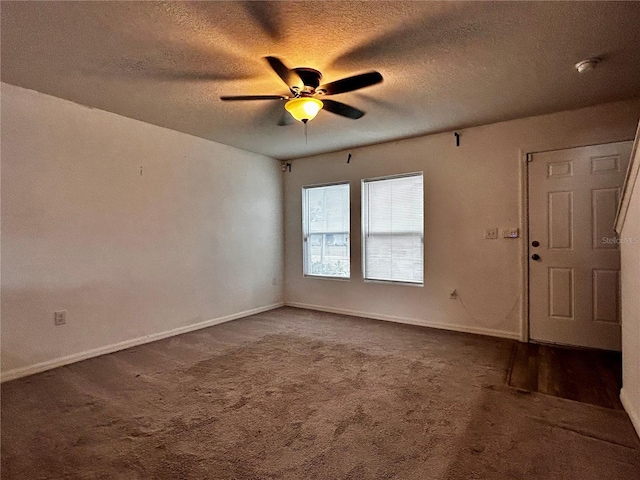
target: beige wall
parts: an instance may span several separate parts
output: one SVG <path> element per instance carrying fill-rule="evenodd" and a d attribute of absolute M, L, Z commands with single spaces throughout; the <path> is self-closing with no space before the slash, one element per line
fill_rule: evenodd
<path fill-rule="evenodd" d="M 524 239 L 484 240 L 484 229 L 492 227 L 522 227 L 522 200 L 521 179 L 524 153 L 632 139 L 640 112 L 640 99 L 535 117 L 461 130 L 461 147 L 456 147 L 453 133 L 438 134 L 295 160 L 291 172 L 285 175 L 285 300 L 289 304 L 426 325 L 519 338 L 522 324 L 522 300 Z M 424 171 L 425 211 L 425 286 L 417 287 L 366 283 L 362 280 L 360 237 L 360 179 L 416 171 Z M 351 224 L 351 281 L 304 278 L 302 272 L 301 186 L 346 180 L 351 182 L 352 219 Z M 460 297 L 455 301 L 448 298 L 448 290 L 456 288 Z M 348 128 L 347 120 L 336 119 L 336 128 Z M 348 151 L 353 154 L 350 164 L 346 163 Z"/>
<path fill-rule="evenodd" d="M 279 163 L 272 159 L 2 83 L 2 345 L 3 380 L 120 347 L 205 325 L 208 320 L 221 321 L 283 301 L 282 176 Z M 54 327 L 55 310 L 68 310 L 67 325 Z"/>
<path fill-rule="evenodd" d="M 629 202 L 621 233 L 621 258 L 622 270 L 621 274 L 622 294 L 622 334 L 623 368 L 623 388 L 621 394 L 621 399 L 640 436 L 640 285 L 640 183 L 638 183 L 638 170 L 640 166 L 640 150 L 638 146 L 640 137 L 636 141 L 636 148 L 631 170 L 632 174 L 628 180 L 628 185 L 633 186 L 628 191 L 626 196 Z M 640 127 L 638 131 L 640 136 Z"/>
<path fill-rule="evenodd" d="M 523 239 L 483 240 L 484 228 L 521 226 L 523 153 L 631 139 L 640 109 L 640 101 L 622 102 L 462 130 L 460 148 L 450 132 L 296 160 L 285 177 L 284 194 L 285 218 L 282 222 L 282 174 L 275 160 L 2 83 L 2 370 L 4 379 L 213 323 L 279 304 L 283 299 L 282 278 L 286 277 L 286 303 L 426 325 L 519 338 L 522 321 L 522 279 Z M 360 224 L 360 179 L 413 171 L 425 171 L 425 284 L 423 288 L 364 283 L 361 277 Z M 352 279 L 347 282 L 302 277 L 301 226 L 301 186 L 343 180 L 352 181 Z M 53 311 L 68 310 L 67 326 L 53 327 Z M 458 300 L 448 300 L 448 290 L 457 288 Z M 283 226 L 286 266 L 283 270 Z M 347 151 L 353 154 L 350 165 L 346 163 Z"/>

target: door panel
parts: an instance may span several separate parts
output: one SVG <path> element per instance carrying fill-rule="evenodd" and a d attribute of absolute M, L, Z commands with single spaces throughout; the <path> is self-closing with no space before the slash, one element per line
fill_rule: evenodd
<path fill-rule="evenodd" d="M 631 152 L 632 142 L 615 143 L 533 154 L 529 163 L 529 240 L 540 244 L 536 247 L 529 243 L 529 267 L 530 339 L 538 341 L 616 350 L 620 349 L 619 275 L 620 255 L 616 235 L 613 228 L 622 185 Z"/>
<path fill-rule="evenodd" d="M 592 248 L 597 249 L 618 249 L 617 243 L 607 243 L 602 241 L 602 238 L 611 236 L 612 227 L 614 224 L 619 201 L 620 187 L 597 189 L 592 190 Z"/>
<path fill-rule="evenodd" d="M 618 323 L 619 315 L 619 271 L 611 270 L 594 270 L 593 281 L 593 317 L 594 321 Z"/>
<path fill-rule="evenodd" d="M 573 269 L 567 268 L 549 268 L 549 317 L 557 317 L 573 319 L 574 294 Z"/>
<path fill-rule="evenodd" d="M 549 192 L 548 213 L 549 211 L 548 243 L 550 249 L 571 249 L 573 245 L 573 192 Z"/>

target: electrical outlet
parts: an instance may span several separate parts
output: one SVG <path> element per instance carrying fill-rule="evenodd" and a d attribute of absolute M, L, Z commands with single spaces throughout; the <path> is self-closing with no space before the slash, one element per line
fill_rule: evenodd
<path fill-rule="evenodd" d="M 54 312 L 54 323 L 57 327 L 58 326 L 66 324 L 66 316 L 67 312 L 68 311 L 64 310 L 62 311 L 58 311 Z"/>
<path fill-rule="evenodd" d="M 272 285 L 275 285 L 273 286 L 277 285 L 277 277 L 273 276 L 275 277 L 272 277 Z"/>
<path fill-rule="evenodd" d="M 498 237 L 498 229 L 496 228 L 490 228 L 485 230 L 485 239 L 497 239 Z"/>
<path fill-rule="evenodd" d="M 456 289 L 451 289 L 449 293 L 449 298 L 452 299 L 456 299 L 458 295 Z"/>

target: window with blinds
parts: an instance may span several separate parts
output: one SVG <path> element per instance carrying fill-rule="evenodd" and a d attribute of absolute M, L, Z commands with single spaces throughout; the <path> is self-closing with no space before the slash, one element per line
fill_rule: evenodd
<path fill-rule="evenodd" d="M 365 280 L 395 282 L 423 285 L 424 258 L 423 225 L 423 174 L 419 173 L 368 180 L 362 180 L 363 230 L 363 274 Z"/>
<path fill-rule="evenodd" d="M 308 187 L 303 187 L 303 266 L 305 275 L 335 278 L 350 278 L 350 189 L 348 183 Z"/>

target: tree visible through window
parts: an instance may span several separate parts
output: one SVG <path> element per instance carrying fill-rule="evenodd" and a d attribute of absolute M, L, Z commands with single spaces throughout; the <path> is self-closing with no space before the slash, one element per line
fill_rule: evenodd
<path fill-rule="evenodd" d="M 350 218 L 349 183 L 322 186 L 303 187 L 303 229 L 304 241 L 303 250 L 305 275 L 341 278 L 350 278 L 350 240 L 349 236 Z"/>

